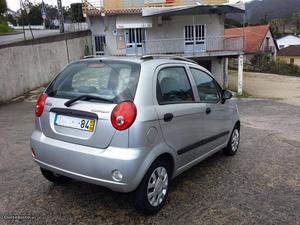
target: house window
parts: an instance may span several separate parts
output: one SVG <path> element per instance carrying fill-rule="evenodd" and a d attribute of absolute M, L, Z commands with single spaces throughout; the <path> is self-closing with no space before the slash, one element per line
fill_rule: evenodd
<path fill-rule="evenodd" d="M 194 31 L 193 26 L 185 26 L 185 40 L 187 43 L 185 44 L 192 44 L 194 43 L 189 41 L 194 41 Z"/>
<path fill-rule="evenodd" d="M 196 25 L 195 28 L 195 35 L 196 41 L 200 40 L 204 40 L 205 38 L 205 25 Z"/>
<path fill-rule="evenodd" d="M 266 46 L 269 47 L 270 43 L 270 37 L 266 37 Z"/>
<path fill-rule="evenodd" d="M 101 36 L 96 36 L 94 37 L 95 45 L 95 54 L 98 55 L 104 55 L 104 47 L 106 43 L 106 39 L 104 35 L 99 35 Z"/>
<path fill-rule="evenodd" d="M 190 26 L 185 26 L 185 41 L 192 41 L 197 40 L 195 41 L 204 40 L 205 38 L 205 25 L 197 25 L 193 26 L 189 25 Z M 194 34 L 195 31 L 195 36 Z"/>
<path fill-rule="evenodd" d="M 280 50 L 281 49 L 285 47 L 284 45 L 279 45 Z"/>
<path fill-rule="evenodd" d="M 294 58 L 290 58 L 290 64 L 293 65 L 294 63 Z"/>

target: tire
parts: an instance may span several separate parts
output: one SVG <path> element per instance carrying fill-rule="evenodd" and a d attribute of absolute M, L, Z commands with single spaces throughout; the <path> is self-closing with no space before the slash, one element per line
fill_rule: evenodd
<path fill-rule="evenodd" d="M 228 156 L 234 156 L 237 152 L 239 147 L 240 141 L 240 129 L 238 125 L 237 124 L 234 128 L 230 137 L 230 139 L 226 148 L 223 149 L 224 154 Z"/>
<path fill-rule="evenodd" d="M 146 174 L 142 180 L 140 184 L 134 193 L 134 206 L 137 211 L 147 215 L 151 215 L 155 214 L 160 211 L 160 210 L 164 205 L 166 201 L 168 194 L 170 185 L 171 175 L 171 167 L 169 163 L 165 160 L 157 160 L 151 165 Z M 157 176 L 159 172 L 162 176 Z M 149 194 L 149 199 L 148 197 Z"/>
<path fill-rule="evenodd" d="M 55 184 L 56 184 L 60 185 L 65 183 L 69 181 L 71 179 L 62 175 L 56 174 L 50 171 L 43 168 L 40 168 L 41 172 L 44 177 L 45 178 L 49 181 Z"/>

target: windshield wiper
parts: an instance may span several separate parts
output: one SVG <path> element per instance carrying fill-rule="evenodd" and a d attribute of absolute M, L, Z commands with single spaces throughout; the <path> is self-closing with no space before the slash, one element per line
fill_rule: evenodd
<path fill-rule="evenodd" d="M 106 99 L 101 97 L 89 95 L 82 95 L 80 96 L 79 96 L 75 98 L 71 99 L 64 103 L 65 106 L 67 107 L 71 106 L 74 102 L 81 100 L 81 101 L 96 100 L 106 102 L 113 103 L 113 100 L 109 99 Z"/>

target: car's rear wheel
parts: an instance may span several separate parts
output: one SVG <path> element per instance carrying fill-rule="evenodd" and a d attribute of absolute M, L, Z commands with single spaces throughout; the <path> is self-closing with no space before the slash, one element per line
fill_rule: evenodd
<path fill-rule="evenodd" d="M 69 178 L 62 175 L 57 174 L 50 171 L 46 169 L 42 168 L 40 168 L 41 172 L 44 177 L 45 178 L 49 181 L 55 184 L 63 184 L 70 180 Z"/>
<path fill-rule="evenodd" d="M 238 150 L 240 142 L 240 130 L 239 126 L 236 125 L 233 130 L 229 141 L 227 147 L 223 149 L 224 154 L 228 156 L 232 156 L 236 154 Z"/>
<path fill-rule="evenodd" d="M 134 194 L 134 205 L 137 210 L 145 214 L 154 214 L 158 212 L 164 205 L 166 201 L 169 189 L 170 184 L 171 168 L 168 162 L 164 160 L 156 160 L 151 166 L 147 172 L 139 186 L 136 190 Z"/>

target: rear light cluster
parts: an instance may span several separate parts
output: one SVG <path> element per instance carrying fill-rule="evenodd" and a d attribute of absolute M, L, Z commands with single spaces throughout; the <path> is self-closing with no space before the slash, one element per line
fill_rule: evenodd
<path fill-rule="evenodd" d="M 124 130 L 129 128 L 134 122 L 137 114 L 137 110 L 136 107 L 133 102 L 129 101 L 125 101 L 120 103 L 113 109 L 111 116 L 111 122 L 114 128 L 118 130 Z"/>
<path fill-rule="evenodd" d="M 39 117 L 42 115 L 46 101 L 46 98 L 49 96 L 45 93 L 44 93 L 40 95 L 37 101 L 36 107 L 35 110 L 35 114 L 38 118 Z"/>

